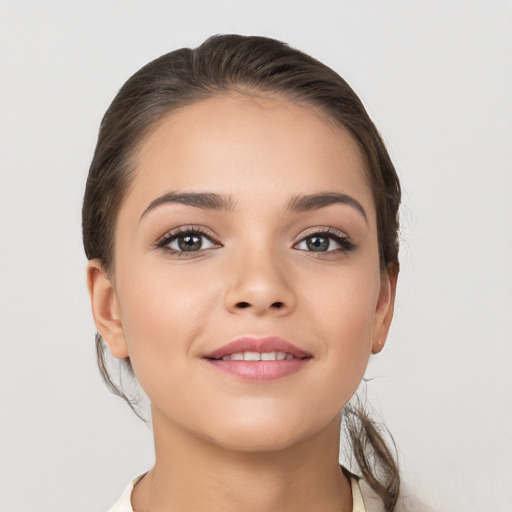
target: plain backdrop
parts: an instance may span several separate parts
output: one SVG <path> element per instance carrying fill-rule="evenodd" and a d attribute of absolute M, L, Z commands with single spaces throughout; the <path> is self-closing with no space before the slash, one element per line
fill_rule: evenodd
<path fill-rule="evenodd" d="M 512 4 L 505 1 L 297 1 L 47 1 L 0 0 L 0 512 L 106 512 L 130 479 L 149 468 L 154 457 L 150 431 L 99 380 L 93 345 L 94 330 L 85 283 L 85 265 L 80 232 L 81 198 L 101 116 L 123 82 L 145 62 L 178 47 L 195 46 L 214 33 L 260 34 L 279 38 L 315 56 L 337 70 L 356 89 L 386 140 L 403 182 L 401 272 L 394 325 L 384 352 L 370 361 L 368 396 L 396 438 L 405 480 L 414 494 L 440 512 L 512 511 L 512 30 Z"/>

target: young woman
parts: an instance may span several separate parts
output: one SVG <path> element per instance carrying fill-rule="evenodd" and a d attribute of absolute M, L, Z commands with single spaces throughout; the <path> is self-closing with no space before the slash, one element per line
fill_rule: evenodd
<path fill-rule="evenodd" d="M 363 377 L 370 355 L 383 349 L 392 317 L 398 269 L 398 211 L 401 187 L 382 140 L 357 96 L 340 76 L 317 60 L 267 37 L 215 36 L 195 49 L 183 49 L 164 55 L 142 68 L 123 86 L 104 117 L 86 187 L 83 209 L 83 233 L 92 308 L 99 334 L 96 339 L 100 369 L 111 390 L 128 399 L 107 374 L 104 347 L 133 373 L 150 400 L 156 455 L 155 466 L 129 486 L 111 512 L 251 511 L 396 511 L 400 481 L 394 456 L 363 409 L 348 404 Z M 338 465 L 341 426 L 351 441 L 356 476 Z"/>

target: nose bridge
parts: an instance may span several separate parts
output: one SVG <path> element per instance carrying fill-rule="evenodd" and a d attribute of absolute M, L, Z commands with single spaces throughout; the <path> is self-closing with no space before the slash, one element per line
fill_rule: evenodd
<path fill-rule="evenodd" d="M 264 243 L 257 248 L 252 245 L 244 248 L 239 248 L 231 269 L 232 277 L 226 295 L 226 306 L 235 313 L 246 309 L 260 315 L 270 311 L 284 313 L 293 308 L 295 304 L 295 295 L 290 285 L 287 265 L 279 251 Z"/>

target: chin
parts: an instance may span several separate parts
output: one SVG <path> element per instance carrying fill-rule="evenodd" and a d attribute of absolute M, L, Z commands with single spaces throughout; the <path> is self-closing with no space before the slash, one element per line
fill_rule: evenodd
<path fill-rule="evenodd" d="M 294 432 L 289 432 L 276 434 L 274 431 L 261 432 L 249 431 L 241 431 L 239 430 L 227 436 L 220 436 L 208 439 L 224 449 L 235 452 L 252 453 L 276 452 L 288 449 L 301 441 L 301 436 Z"/>
<path fill-rule="evenodd" d="M 210 422 L 210 428 L 205 437 L 211 442 L 225 449 L 238 452 L 251 453 L 273 452 L 285 450 L 310 438 L 323 429 L 321 424 L 308 425 L 303 422 L 304 415 L 294 418 L 290 415 L 286 416 L 274 414 L 270 417 L 255 415 L 232 418 L 223 418 L 221 422 Z"/>

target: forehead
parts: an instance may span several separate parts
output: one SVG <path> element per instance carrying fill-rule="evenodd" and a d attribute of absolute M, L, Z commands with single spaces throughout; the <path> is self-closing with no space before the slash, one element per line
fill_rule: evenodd
<path fill-rule="evenodd" d="M 135 159 L 135 175 L 124 203 L 141 203 L 141 207 L 165 191 L 205 191 L 234 196 L 237 200 L 245 197 L 264 200 L 271 191 L 274 197 L 282 195 L 286 200 L 292 195 L 329 191 L 354 194 L 371 209 L 373 205 L 366 177 L 365 160 L 359 147 L 346 130 L 327 119 L 313 108 L 295 103 L 280 97 L 265 97 L 233 93 L 228 95 L 209 98 L 176 110 L 159 121 L 142 143 Z"/>

